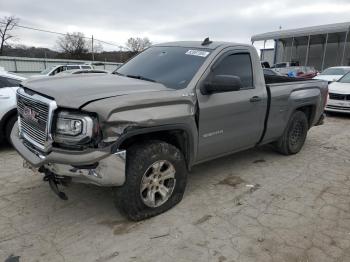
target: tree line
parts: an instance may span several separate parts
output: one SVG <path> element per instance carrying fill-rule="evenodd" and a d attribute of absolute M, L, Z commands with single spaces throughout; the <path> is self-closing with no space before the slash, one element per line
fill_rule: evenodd
<path fill-rule="evenodd" d="M 41 58 L 55 58 L 74 59 L 93 60 L 115 62 L 124 62 L 136 54 L 142 51 L 152 45 L 151 41 L 147 37 L 143 38 L 137 37 L 128 39 L 126 43 L 126 48 L 116 51 L 104 51 L 101 42 L 88 38 L 81 32 L 66 33 L 65 35 L 58 37 L 56 41 L 57 51 L 46 48 L 34 47 L 28 47 L 24 45 L 14 45 L 9 43 L 9 39 L 14 39 L 13 29 L 18 25 L 19 19 L 13 16 L 0 18 L 0 55 L 15 56 L 21 56 Z"/>

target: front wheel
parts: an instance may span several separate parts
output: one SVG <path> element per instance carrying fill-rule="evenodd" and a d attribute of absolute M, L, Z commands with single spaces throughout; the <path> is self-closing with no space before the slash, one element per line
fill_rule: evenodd
<path fill-rule="evenodd" d="M 285 155 L 289 155 L 298 153 L 304 145 L 306 138 L 308 130 L 308 121 L 306 115 L 301 111 L 295 111 L 292 115 L 282 136 L 276 143 L 276 147 L 279 152 Z"/>
<path fill-rule="evenodd" d="M 116 202 L 118 207 L 131 219 L 137 221 L 142 220 L 157 215 L 166 211 L 174 206 L 181 201 L 185 190 L 187 177 L 187 171 L 185 161 L 182 152 L 174 146 L 161 141 L 153 141 L 143 144 L 131 146 L 127 151 L 126 183 L 121 187 L 116 189 Z"/>

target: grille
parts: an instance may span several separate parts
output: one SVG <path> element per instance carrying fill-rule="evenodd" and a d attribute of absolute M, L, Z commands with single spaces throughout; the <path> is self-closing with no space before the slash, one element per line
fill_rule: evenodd
<path fill-rule="evenodd" d="M 333 93 L 329 93 L 329 98 L 335 100 L 350 100 L 350 95 L 338 94 Z"/>
<path fill-rule="evenodd" d="M 36 94 L 33 96 L 29 96 L 24 93 L 23 88 L 17 92 L 17 107 L 19 118 L 19 128 L 21 137 L 22 137 L 36 147 L 43 151 L 46 151 L 49 139 L 51 121 L 51 113 L 53 109 L 50 106 L 50 100 L 47 99 L 38 95 Z"/>

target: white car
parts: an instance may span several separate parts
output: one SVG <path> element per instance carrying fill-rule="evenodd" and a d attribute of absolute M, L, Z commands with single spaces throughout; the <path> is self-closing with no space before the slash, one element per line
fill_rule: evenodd
<path fill-rule="evenodd" d="M 30 77 L 42 77 L 53 76 L 57 74 L 67 70 L 82 69 L 92 69 L 94 68 L 90 65 L 86 64 L 72 64 L 68 65 L 59 65 L 53 66 L 44 70 L 38 74 L 33 75 Z"/>
<path fill-rule="evenodd" d="M 10 133 L 14 124 L 17 120 L 16 97 L 16 91 L 20 84 L 25 78 L 7 72 L 0 69 L 0 140 L 7 139 L 8 143 L 9 141 Z"/>
<path fill-rule="evenodd" d="M 331 82 L 339 80 L 339 79 L 347 73 L 350 72 L 350 66 L 341 66 L 337 67 L 331 67 L 326 69 L 318 75 L 314 77 L 314 79 L 327 80 L 325 81 Z"/>
<path fill-rule="evenodd" d="M 340 79 L 338 81 L 334 82 L 329 85 L 329 96 L 327 104 L 325 110 L 329 112 L 333 112 L 350 113 L 350 72 L 349 72 Z"/>
<path fill-rule="evenodd" d="M 64 76 L 76 74 L 108 74 L 109 72 L 104 70 L 94 69 L 77 69 L 73 70 L 67 70 L 57 74 L 54 76 Z"/>

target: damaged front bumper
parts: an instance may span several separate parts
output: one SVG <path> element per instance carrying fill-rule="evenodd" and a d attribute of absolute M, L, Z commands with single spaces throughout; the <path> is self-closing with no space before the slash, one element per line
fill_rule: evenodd
<path fill-rule="evenodd" d="M 56 175 L 68 177 L 72 178 L 72 182 L 87 183 L 102 186 L 120 186 L 124 184 L 125 180 L 126 152 L 125 150 L 118 151 L 114 153 L 111 153 L 111 147 L 107 147 L 102 149 L 92 149 L 84 151 L 73 151 L 53 149 L 53 151 L 47 155 L 43 155 L 39 152 L 25 145 L 25 141 L 19 137 L 17 123 L 11 133 L 11 140 L 14 147 L 19 154 L 32 166 L 36 168 L 43 167 Z"/>

